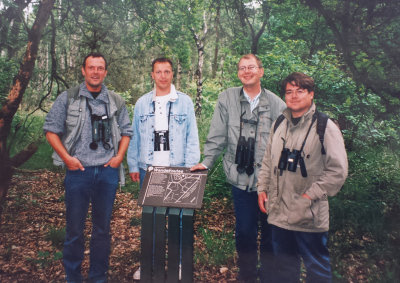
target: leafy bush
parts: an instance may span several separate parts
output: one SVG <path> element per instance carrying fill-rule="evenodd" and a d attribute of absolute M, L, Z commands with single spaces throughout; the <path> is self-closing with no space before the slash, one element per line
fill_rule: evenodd
<path fill-rule="evenodd" d="M 27 169 L 35 170 L 44 168 L 55 169 L 53 165 L 51 156 L 53 151 L 50 145 L 46 141 L 42 129 L 45 117 L 44 114 L 36 113 L 32 115 L 29 115 L 25 113 L 17 112 L 13 120 L 8 141 L 8 145 L 10 148 L 11 156 L 17 153 L 32 142 L 36 142 L 39 146 L 37 152 L 21 167 Z"/>
<path fill-rule="evenodd" d="M 6 58 L 0 57 L 0 104 L 2 104 L 7 95 L 8 92 L 12 82 L 13 76 L 17 73 L 18 69 L 18 65 L 15 61 L 4 59 Z"/>

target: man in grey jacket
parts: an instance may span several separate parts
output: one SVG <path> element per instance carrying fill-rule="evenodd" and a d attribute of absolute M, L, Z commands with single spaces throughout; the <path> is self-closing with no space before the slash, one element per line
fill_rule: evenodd
<path fill-rule="evenodd" d="M 285 104 L 278 96 L 267 90 L 261 88 L 261 79 L 264 74 L 261 60 L 253 54 L 247 54 L 240 59 L 238 65 L 238 76 L 244 87 L 229 88 L 220 94 L 214 113 L 209 132 L 204 148 L 204 161 L 196 165 L 190 170 L 201 170 L 212 167 L 219 155 L 226 149 L 223 159 L 224 170 L 228 181 L 232 186 L 232 194 L 234 202 L 236 221 L 235 237 L 238 256 L 239 275 L 238 279 L 243 282 L 256 282 L 258 274 L 257 267 L 258 257 L 257 253 L 258 219 L 263 216 L 258 209 L 256 188 L 257 178 L 267 143 L 270 128 L 272 123 L 285 108 Z M 269 229 L 265 219 L 263 219 L 261 229 L 261 244 L 262 248 L 261 263 L 262 274 L 269 273 L 268 251 L 270 246 Z"/>
<path fill-rule="evenodd" d="M 313 102 L 314 94 L 314 82 L 312 78 L 302 73 L 293 73 L 282 82 L 282 91 L 285 95 L 287 109 L 283 112 L 284 120 L 271 132 L 258 180 L 258 192 L 259 206 L 261 211 L 268 214 L 268 221 L 271 225 L 272 231 L 272 242 L 275 261 L 275 272 L 269 275 L 272 282 L 299 282 L 300 278 L 301 257 L 306 268 L 307 282 L 331 282 L 331 271 L 327 246 L 329 223 L 329 206 L 327 197 L 335 195 L 341 188 L 347 176 L 348 163 L 343 139 L 339 128 L 328 118 L 322 143 L 317 129 L 320 124 L 317 119 L 322 119 L 316 112 L 316 108 Z"/>
<path fill-rule="evenodd" d="M 123 172 L 121 164 L 128 146 L 132 133 L 129 116 L 123 98 L 108 89 L 103 83 L 107 73 L 107 63 L 103 55 L 99 53 L 91 53 L 85 57 L 82 66 L 82 71 L 85 81 L 81 85 L 65 91 L 57 98 L 48 114 L 43 128 L 48 141 L 55 151 L 53 158 L 56 165 L 64 164 L 67 168 L 65 180 L 66 228 L 66 234 L 63 253 L 63 260 L 67 282 L 82 282 L 81 265 L 84 255 L 84 230 L 89 204 L 92 203 L 92 229 L 90 245 L 90 259 L 89 282 L 107 282 L 108 259 L 110 251 L 110 223 L 113 205 L 119 180 L 123 183 Z"/>

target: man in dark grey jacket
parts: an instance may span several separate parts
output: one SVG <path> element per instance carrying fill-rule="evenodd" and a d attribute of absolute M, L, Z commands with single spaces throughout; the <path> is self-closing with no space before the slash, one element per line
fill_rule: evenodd
<path fill-rule="evenodd" d="M 63 259 L 67 282 L 82 282 L 81 265 L 84 254 L 84 230 L 89 204 L 92 203 L 92 233 L 90 245 L 90 263 L 89 278 L 90 282 L 107 282 L 108 259 L 110 251 L 110 222 L 113 205 L 119 180 L 123 183 L 122 162 L 132 134 L 129 117 L 124 101 L 120 96 L 107 89 L 103 82 L 107 74 L 107 64 L 103 55 L 99 53 L 92 53 L 85 57 L 82 67 L 82 73 L 86 81 L 80 85 L 64 92 L 57 98 L 48 114 L 43 128 L 48 141 L 55 151 L 53 156 L 55 165 L 64 164 L 67 168 L 65 180 L 66 230 L 66 235 L 64 244 Z"/>
<path fill-rule="evenodd" d="M 238 65 L 238 76 L 244 87 L 229 88 L 220 94 L 217 103 L 206 142 L 204 146 L 204 161 L 196 165 L 190 170 L 199 170 L 210 168 L 222 152 L 226 150 L 223 159 L 223 165 L 227 180 L 231 184 L 236 218 L 236 249 L 238 254 L 239 280 L 245 282 L 255 282 L 257 278 L 257 264 L 258 260 L 257 249 L 258 221 L 261 216 L 257 203 L 257 191 L 256 186 L 258 174 L 267 143 L 270 128 L 272 123 L 280 114 L 285 107 L 285 103 L 277 96 L 268 90 L 261 88 L 261 79 L 265 73 L 259 58 L 252 54 L 247 54 L 240 59 Z M 261 264 L 262 274 L 268 274 L 269 270 L 268 250 L 270 246 L 269 229 L 264 218 L 261 229 L 261 245 L 263 245 L 261 257 Z"/>

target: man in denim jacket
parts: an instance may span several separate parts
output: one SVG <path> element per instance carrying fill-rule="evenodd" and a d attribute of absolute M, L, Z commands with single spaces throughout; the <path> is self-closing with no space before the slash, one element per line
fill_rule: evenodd
<path fill-rule="evenodd" d="M 190 170 L 199 170 L 212 167 L 219 155 L 224 152 L 223 164 L 228 183 L 232 184 L 232 194 L 234 203 L 236 222 L 235 236 L 236 240 L 236 249 L 238 254 L 239 282 L 256 282 L 258 274 L 257 268 L 258 260 L 257 246 L 258 226 L 258 219 L 264 217 L 258 207 L 256 182 L 268 139 L 269 132 L 272 122 L 278 117 L 285 107 L 285 103 L 273 93 L 261 87 L 261 79 L 264 74 L 261 60 L 253 54 L 246 54 L 240 59 L 238 65 L 238 77 L 242 83 L 243 87 L 229 88 L 220 94 L 216 105 L 207 140 L 204 146 L 204 161 L 195 166 Z M 270 259 L 271 253 L 270 231 L 265 219 L 261 219 L 261 253 L 260 257 L 262 274 L 268 276 L 271 271 Z M 250 143 L 252 151 L 243 150 L 245 147 L 249 148 Z M 260 278 L 263 283 L 265 278 Z"/>
<path fill-rule="evenodd" d="M 173 66 L 171 61 L 166 58 L 157 58 L 152 63 L 152 71 L 151 75 L 154 81 L 155 85 L 154 89 L 140 98 L 135 105 L 134 117 L 132 125 L 133 131 L 133 136 L 128 149 L 128 153 L 127 157 L 131 179 L 135 182 L 140 182 L 141 187 L 148 166 L 175 166 L 190 167 L 194 165 L 199 161 L 200 155 L 198 133 L 193 103 L 189 96 L 176 90 L 172 83 L 173 75 Z"/>

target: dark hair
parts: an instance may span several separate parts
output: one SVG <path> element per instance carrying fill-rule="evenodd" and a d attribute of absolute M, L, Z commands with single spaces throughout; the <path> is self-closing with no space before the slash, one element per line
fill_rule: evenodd
<path fill-rule="evenodd" d="M 157 58 L 152 61 L 152 72 L 154 71 L 154 67 L 156 63 L 168 63 L 170 64 L 172 69 L 173 69 L 173 64 L 171 60 L 167 58 L 163 57 L 159 57 L 161 58 Z"/>
<path fill-rule="evenodd" d="M 310 92 L 313 91 L 315 86 L 313 78 L 303 73 L 297 72 L 293 72 L 295 73 L 292 73 L 283 80 L 281 84 L 281 91 L 282 95 L 284 95 L 286 90 L 286 87 L 288 83 L 294 86 L 298 86 L 299 88 L 306 89 Z"/>
<path fill-rule="evenodd" d="M 86 65 L 86 61 L 88 57 L 92 57 L 96 58 L 100 57 L 104 59 L 105 63 L 105 69 L 106 71 L 108 66 L 107 61 L 103 54 L 97 52 L 93 52 L 86 55 L 86 56 L 83 61 L 82 66 L 84 69 Z"/>
<path fill-rule="evenodd" d="M 253 59 L 253 57 L 256 61 L 259 68 L 263 68 L 262 62 L 256 55 L 249 53 L 251 54 L 246 54 L 242 56 L 238 62 L 237 67 L 238 69 L 239 67 L 240 61 L 243 59 Z"/>

